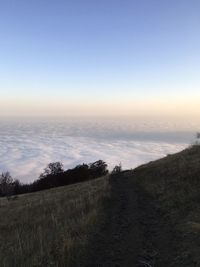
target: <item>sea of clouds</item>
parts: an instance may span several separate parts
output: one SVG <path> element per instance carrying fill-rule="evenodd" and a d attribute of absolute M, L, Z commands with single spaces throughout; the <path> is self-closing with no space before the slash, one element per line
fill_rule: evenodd
<path fill-rule="evenodd" d="M 105 160 L 109 165 L 110 170 L 115 165 L 121 163 L 124 169 L 133 168 L 139 165 L 164 156 L 171 153 L 177 152 L 185 148 L 193 141 L 195 133 L 195 127 L 181 128 L 175 123 L 171 124 L 152 121 L 145 122 L 140 120 L 132 119 L 94 119 L 38 119 L 29 118 L 23 119 L 5 119 L 0 119 L 0 172 L 9 171 L 14 178 L 18 178 L 23 182 L 29 182 L 36 179 L 49 162 L 60 161 L 63 163 L 65 168 L 70 168 L 82 163 L 88 163 L 93 162 L 99 159 Z"/>

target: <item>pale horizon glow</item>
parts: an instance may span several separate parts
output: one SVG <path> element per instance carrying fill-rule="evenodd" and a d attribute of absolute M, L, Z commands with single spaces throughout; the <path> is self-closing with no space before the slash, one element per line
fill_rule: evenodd
<path fill-rule="evenodd" d="M 0 116 L 41 116 L 46 117 L 59 116 L 63 117 L 68 116 L 109 116 L 107 117 L 116 116 L 152 116 L 159 117 L 174 116 L 178 118 L 197 118 L 200 114 L 199 104 L 200 102 L 200 97 L 196 97 L 195 99 L 188 97 L 181 97 L 175 96 L 173 97 L 168 97 L 157 99 L 128 99 L 124 98 L 118 99 L 114 97 L 105 101 L 92 99 L 88 100 L 87 98 L 81 99 L 77 98 L 76 101 L 68 101 L 64 99 L 36 99 L 20 99 L 17 101 L 14 99 L 0 100 Z"/>

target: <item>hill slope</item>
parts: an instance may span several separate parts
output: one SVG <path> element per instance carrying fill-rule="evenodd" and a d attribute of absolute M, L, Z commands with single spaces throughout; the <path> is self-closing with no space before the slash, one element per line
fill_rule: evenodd
<path fill-rule="evenodd" d="M 143 267 L 160 266 L 165 267 L 174 266 L 199 266 L 200 262 L 200 199 L 200 147 L 196 146 L 178 153 L 139 167 L 132 171 L 127 171 L 114 176 L 110 180 L 111 199 L 110 205 L 101 217 L 99 228 L 92 243 L 93 245 L 90 251 L 91 259 L 88 266 L 139 266 Z"/>
<path fill-rule="evenodd" d="M 0 199 L 0 258 L 1 266 L 80 266 L 92 267 L 99 266 L 107 267 L 118 266 L 126 267 L 134 266 L 147 267 L 160 266 L 165 267 L 174 266 L 199 266 L 200 262 L 200 193 L 200 146 L 195 146 L 181 152 L 147 164 L 130 171 L 126 171 L 118 174 L 71 186 L 53 189 L 37 193 L 24 195 L 15 200 Z"/>
<path fill-rule="evenodd" d="M 108 194 L 108 178 L 105 177 L 94 180 L 74 185 L 57 188 L 30 194 L 21 195 L 14 199 L 0 198 L 0 266 L 10 267 L 53 266 L 81 266 L 80 260 L 85 257 L 88 239 L 88 234 L 96 221 L 99 208 L 102 200 L 107 198 Z"/>
<path fill-rule="evenodd" d="M 160 160 L 147 164 L 136 169 L 133 174 L 134 179 L 140 190 L 139 196 L 145 196 L 147 201 L 140 206 L 144 208 L 144 217 L 149 223 L 145 225 L 146 241 L 147 246 L 153 248 L 156 253 L 155 262 L 155 266 L 199 266 L 200 262 L 200 181 L 200 146 L 194 146 L 174 155 L 170 155 Z M 149 199 L 151 208 L 148 206 Z M 145 202 L 145 197 L 141 200 Z"/>

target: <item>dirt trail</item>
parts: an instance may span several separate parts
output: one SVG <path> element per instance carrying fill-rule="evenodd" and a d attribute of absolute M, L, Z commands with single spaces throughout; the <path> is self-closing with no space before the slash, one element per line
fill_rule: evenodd
<path fill-rule="evenodd" d="M 110 201 L 105 203 L 102 212 L 99 217 L 99 227 L 96 231 L 92 233 L 92 238 L 89 242 L 90 246 L 88 249 L 89 253 L 89 257 L 87 257 L 87 263 L 83 266 L 92 267 L 111 267 L 116 266 L 125 267 L 138 266 L 136 267 L 177 266 L 172 264 L 171 258 L 174 258 L 176 252 L 174 239 L 176 235 L 173 231 L 173 226 L 170 227 L 170 223 L 166 220 L 160 212 L 159 208 L 155 202 L 149 196 L 144 193 L 134 181 L 133 175 L 131 172 L 127 172 L 115 177 L 111 178 L 111 197 Z"/>
<path fill-rule="evenodd" d="M 101 266 L 105 267 L 120 266 L 136 266 L 137 260 L 137 256 L 139 252 L 139 245 L 141 238 L 139 228 L 137 214 L 137 193 L 130 183 L 130 179 L 125 176 L 123 177 L 113 177 L 111 180 L 111 198 L 108 203 L 104 203 L 104 207 L 99 217 L 99 222 L 100 222 L 98 230 L 92 234 L 93 238 L 89 243 L 91 244 L 90 251 L 91 254 L 87 266 Z"/>

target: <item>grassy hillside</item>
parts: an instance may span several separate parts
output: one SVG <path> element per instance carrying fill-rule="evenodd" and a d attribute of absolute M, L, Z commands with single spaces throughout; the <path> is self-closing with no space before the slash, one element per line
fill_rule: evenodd
<path fill-rule="evenodd" d="M 98 211 L 101 205 L 102 200 L 108 197 L 108 178 L 101 178 L 96 180 L 69 186 L 52 189 L 36 193 L 21 195 L 16 199 L 10 200 L 6 198 L 0 198 L 0 266 L 13 267 L 48 266 L 81 266 L 80 262 L 84 255 L 88 240 L 88 234 L 91 230 L 97 219 Z"/>
<path fill-rule="evenodd" d="M 145 245 L 143 249 L 147 248 L 156 252 L 155 262 L 157 266 L 200 266 L 200 146 L 194 146 L 181 152 L 147 164 L 135 169 L 131 176 L 139 189 L 139 198 L 141 198 L 140 205 L 143 210 L 141 218 L 148 221 L 148 225 L 145 225 Z"/>
<path fill-rule="evenodd" d="M 150 267 L 156 266 L 161 267 L 191 267 L 200 266 L 200 162 L 200 146 L 194 146 L 174 155 L 170 155 L 164 158 L 139 167 L 132 171 L 123 172 L 110 178 L 110 204 L 107 208 L 99 221 L 99 227 L 92 241 L 92 248 L 90 252 L 91 259 L 88 266 L 104 266 L 109 267 L 120 266 L 127 267 L 131 266 Z"/>
<path fill-rule="evenodd" d="M 139 167 L 134 170 L 128 171 L 91 181 L 68 186 L 20 196 L 16 199 L 10 200 L 6 198 L 0 199 L 0 266 L 27 266 L 57 266 L 112 267 L 117 266 L 128 267 L 132 266 L 143 267 L 176 267 L 191 267 L 200 266 L 200 146 L 194 146 L 174 155 L 169 155 L 164 158 Z"/>

